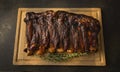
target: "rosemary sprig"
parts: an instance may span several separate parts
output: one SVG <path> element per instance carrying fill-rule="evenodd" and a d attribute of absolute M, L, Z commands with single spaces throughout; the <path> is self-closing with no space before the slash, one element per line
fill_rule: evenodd
<path fill-rule="evenodd" d="M 85 55 L 89 55 L 86 53 L 48 53 L 39 57 L 41 58 L 41 59 L 54 62 L 62 62 L 70 60 L 73 58 L 78 57 Z"/>

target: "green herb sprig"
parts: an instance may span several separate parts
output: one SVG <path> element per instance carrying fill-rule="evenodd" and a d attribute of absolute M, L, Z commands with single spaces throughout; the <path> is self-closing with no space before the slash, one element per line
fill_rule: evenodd
<path fill-rule="evenodd" d="M 85 55 L 89 55 L 86 53 L 48 53 L 39 57 L 41 58 L 41 59 L 54 62 L 62 62 L 70 60 L 73 58 L 78 57 Z"/>

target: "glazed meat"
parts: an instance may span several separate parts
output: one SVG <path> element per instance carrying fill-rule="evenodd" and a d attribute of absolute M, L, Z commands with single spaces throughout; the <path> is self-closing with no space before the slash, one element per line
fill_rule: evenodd
<path fill-rule="evenodd" d="M 53 51 L 51 52 L 57 52 L 57 49 L 63 49 L 63 52 L 67 52 L 67 50 L 72 49 L 74 53 L 75 52 L 79 52 L 77 51 L 84 52 L 92 52 L 97 50 L 98 44 L 98 35 L 100 31 L 100 24 L 98 20 L 90 16 L 85 15 L 81 14 L 70 13 L 65 11 L 58 11 L 54 12 L 53 10 L 49 10 L 44 12 L 39 13 L 31 12 L 27 12 L 24 21 L 26 24 L 26 30 L 27 48 L 26 47 L 25 52 L 29 51 L 28 55 L 32 55 L 37 51 L 41 52 L 38 54 L 44 54 L 45 52 L 49 52 L 49 50 L 51 47 Z"/>

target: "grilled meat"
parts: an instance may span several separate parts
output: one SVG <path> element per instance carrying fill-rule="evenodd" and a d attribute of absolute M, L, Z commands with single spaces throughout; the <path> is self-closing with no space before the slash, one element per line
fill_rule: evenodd
<path fill-rule="evenodd" d="M 57 52 L 57 49 L 61 48 L 65 51 L 63 52 L 67 52 L 67 50 L 72 48 L 73 52 L 78 52 L 79 49 L 82 52 L 92 52 L 93 50 L 97 50 L 98 42 L 98 35 L 100 31 L 100 24 L 98 20 L 90 16 L 85 15 L 81 14 L 70 13 L 65 11 L 57 11 L 55 12 L 51 10 L 47 10 L 49 11 L 41 12 L 42 13 L 27 12 L 24 21 L 26 24 L 26 31 L 27 45 L 27 50 L 31 52 L 30 53 L 29 55 L 31 55 L 35 53 L 35 51 L 40 51 L 41 54 L 45 53 L 45 52 L 50 50 L 50 52 Z"/>

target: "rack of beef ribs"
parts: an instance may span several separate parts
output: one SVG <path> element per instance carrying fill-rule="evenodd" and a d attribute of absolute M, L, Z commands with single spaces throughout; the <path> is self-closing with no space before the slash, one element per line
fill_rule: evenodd
<path fill-rule="evenodd" d="M 48 52 L 52 53 L 57 52 L 69 52 L 70 49 L 72 53 L 73 52 L 95 52 L 97 50 L 98 44 L 98 34 L 100 31 L 100 24 L 98 20 L 90 16 L 85 15 L 81 14 L 70 13 L 65 11 L 58 11 L 54 12 L 53 10 L 49 10 L 44 12 L 39 13 L 31 12 L 27 12 L 24 21 L 26 24 L 26 31 L 27 47 L 24 51 L 26 52 L 29 51 L 28 54 L 28 55 L 32 55 L 37 52 L 40 55 L 45 53 Z"/>

